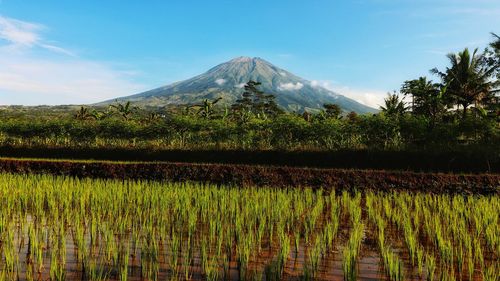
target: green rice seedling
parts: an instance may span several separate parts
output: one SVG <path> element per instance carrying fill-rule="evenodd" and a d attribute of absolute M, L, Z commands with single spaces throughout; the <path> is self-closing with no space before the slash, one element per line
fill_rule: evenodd
<path fill-rule="evenodd" d="M 416 254 L 418 241 L 417 243 L 417 237 L 415 232 L 413 232 L 410 220 L 407 218 L 403 220 L 403 225 L 405 241 L 409 252 L 412 264 L 413 265 L 415 264 Z"/>
<path fill-rule="evenodd" d="M 134 259 L 137 255 L 139 242 L 140 240 L 140 232 L 136 227 L 132 227 L 131 232 L 132 250 L 132 258 Z"/>
<path fill-rule="evenodd" d="M 379 228 L 378 231 L 378 241 L 379 249 L 383 250 L 384 248 L 385 250 L 385 237 L 384 230 L 383 228 Z"/>
<path fill-rule="evenodd" d="M 65 280 L 65 272 L 64 263 L 62 263 L 58 252 L 58 249 L 52 249 L 51 256 L 50 276 L 51 280 L 58 281 Z"/>
<path fill-rule="evenodd" d="M 387 274 L 392 281 L 399 281 L 404 279 L 403 268 L 403 264 L 399 257 L 394 253 L 388 247 L 384 249 L 383 248 L 382 255 L 385 269 Z"/>
<path fill-rule="evenodd" d="M 326 245 L 325 245 L 327 249 L 331 249 L 333 247 L 333 243 L 334 239 L 337 234 L 338 228 L 338 221 L 336 220 L 333 221 L 335 222 L 328 222 L 325 227 L 323 231 L 323 237 Z"/>
<path fill-rule="evenodd" d="M 269 225 L 269 245 L 271 249 L 273 245 L 274 226 L 273 222 L 272 224 L 271 222 Z"/>
<path fill-rule="evenodd" d="M 260 222 L 258 226 L 257 235 L 257 239 L 258 251 L 260 254 L 261 248 L 262 239 L 263 239 L 266 227 L 266 221 L 265 216 Z"/>
<path fill-rule="evenodd" d="M 200 253 L 201 261 L 201 265 L 202 269 L 206 269 L 209 268 L 208 264 L 209 260 L 208 249 L 208 242 L 206 239 L 202 239 L 201 242 Z M 206 272 L 205 273 L 206 275 Z"/>
<path fill-rule="evenodd" d="M 321 238 L 322 237 L 316 237 L 315 243 L 314 244 L 312 248 L 309 252 L 309 260 L 311 272 L 313 277 L 316 277 L 319 270 L 319 266 L 321 262 L 322 254 L 322 246 L 323 242 Z"/>
<path fill-rule="evenodd" d="M 352 280 L 356 280 L 356 267 L 355 269 L 356 261 L 356 253 L 351 248 L 347 247 L 344 250 L 343 255 L 342 266 L 344 274 L 344 280 L 348 280 L 348 281 Z"/>
<path fill-rule="evenodd" d="M 207 280 L 212 281 L 218 280 L 219 274 L 218 264 L 218 260 L 217 257 L 213 256 L 207 264 L 205 269 L 204 269 L 206 276 Z"/>
<path fill-rule="evenodd" d="M 119 256 L 118 264 L 119 268 L 119 273 L 118 271 L 120 281 L 127 281 L 128 279 L 129 255 L 130 257 L 130 248 L 127 240 L 120 245 Z"/>
<path fill-rule="evenodd" d="M 25 277 L 27 281 L 31 281 L 35 280 L 33 274 L 33 267 L 31 266 L 27 266 L 25 274 Z M 0 275 L 0 280 L 2 280 L 2 279 Z M 1 272 L 0 274 L 1 275 Z"/>
<path fill-rule="evenodd" d="M 454 273 L 453 267 L 449 268 L 446 267 L 442 269 L 441 272 L 439 280 L 446 281 L 455 281 L 456 279 Z"/>
<path fill-rule="evenodd" d="M 170 238 L 170 253 L 169 257 L 170 257 L 169 265 L 171 269 L 175 272 L 177 272 L 178 264 L 178 256 L 180 243 L 179 239 L 175 233 L 176 232 L 172 232 L 172 236 Z"/>
<path fill-rule="evenodd" d="M 464 260 L 464 253 L 463 249 L 462 244 L 458 244 L 455 249 L 455 253 L 457 263 L 458 271 L 461 274 L 463 270 Z"/>
<path fill-rule="evenodd" d="M 186 244 L 186 247 L 183 248 L 183 264 L 184 276 L 185 280 L 189 280 L 191 279 L 191 275 L 190 271 L 189 271 L 192 260 L 192 250 L 191 241 L 189 238 Z"/>
<path fill-rule="evenodd" d="M 282 278 L 282 271 L 281 269 L 282 267 L 280 263 L 279 258 L 278 260 L 274 260 L 265 266 L 264 272 L 265 280 L 276 281 L 281 280 Z"/>
<path fill-rule="evenodd" d="M 486 281 L 498 281 L 500 278 L 500 273 L 499 275 L 500 269 L 498 265 L 498 264 L 493 263 L 489 266 L 487 266 L 483 272 L 483 280 Z"/>
<path fill-rule="evenodd" d="M 283 237 L 279 240 L 281 240 L 280 243 L 281 246 L 278 259 L 279 259 L 280 269 L 280 275 L 281 275 L 283 271 L 289 256 L 290 252 L 290 240 L 288 235 L 283 235 Z"/>
<path fill-rule="evenodd" d="M 37 268 L 37 273 L 40 274 L 43 270 L 44 265 L 43 260 L 44 256 L 43 255 L 44 252 L 43 251 L 44 246 L 43 242 L 39 242 L 38 241 L 37 246 L 35 249 L 35 256 Z"/>
<path fill-rule="evenodd" d="M 425 262 L 426 260 L 427 275 L 427 279 L 428 281 L 432 281 L 434 280 L 434 276 L 436 269 L 436 265 L 435 258 L 432 256 L 428 254 L 426 257 Z"/>
<path fill-rule="evenodd" d="M 300 230 L 301 229 L 297 228 L 294 233 L 294 240 L 295 250 L 296 256 L 297 256 L 299 252 L 300 240 Z"/>
<path fill-rule="evenodd" d="M 34 263 L 35 259 L 35 253 L 38 245 L 38 241 L 33 224 L 28 225 L 28 250 L 26 263 L 28 264 L 28 267 Z"/>
<path fill-rule="evenodd" d="M 475 262 L 479 264 L 481 271 L 484 267 L 484 258 L 482 250 L 481 243 L 479 239 L 475 238 L 474 241 L 474 258 Z"/>
<path fill-rule="evenodd" d="M 85 274 L 85 278 L 86 276 L 87 280 L 94 281 L 103 281 L 108 279 L 109 273 L 105 271 L 104 267 L 98 263 L 98 261 L 91 259 L 87 268 L 88 270 Z"/>
<path fill-rule="evenodd" d="M 219 232 L 217 236 L 218 236 L 217 243 L 217 250 L 216 252 L 219 257 L 222 253 L 223 245 L 224 238 L 225 239 L 223 230 L 220 228 Z M 261 241 L 259 241 L 258 244 L 258 250 L 260 253 L 261 247 Z"/>
<path fill-rule="evenodd" d="M 424 247 L 419 246 L 417 249 L 416 255 L 417 257 L 417 266 L 419 275 L 422 276 L 423 273 L 425 252 L 423 248 Z"/>
<path fill-rule="evenodd" d="M 452 241 L 444 239 L 441 235 L 438 235 L 436 239 L 441 259 L 447 264 L 449 265 L 453 264 L 453 250 Z"/>
<path fill-rule="evenodd" d="M 18 267 L 19 258 L 18 256 L 18 252 L 15 245 L 14 239 L 14 235 L 13 231 L 7 231 L 4 240 L 6 245 L 3 245 L 4 263 L 4 269 L 9 279 L 13 280 L 17 279 Z M 11 226 L 7 226 L 8 230 Z"/>
<path fill-rule="evenodd" d="M 241 275 L 244 277 L 247 271 L 247 267 L 250 260 L 250 256 L 252 251 L 252 237 L 249 235 L 245 235 L 241 237 L 241 241 L 238 243 L 237 248 L 237 261 L 239 270 Z"/>
<path fill-rule="evenodd" d="M 364 230 L 364 225 L 360 223 L 356 223 L 357 219 L 354 219 L 354 227 L 351 234 L 343 253 L 342 267 L 344 272 L 344 280 L 355 280 L 357 275 L 356 266 L 356 262 L 362 242 Z"/>
<path fill-rule="evenodd" d="M 472 280 L 474 275 L 474 261 L 472 253 L 472 249 L 469 250 L 467 254 L 467 264 L 469 280 Z"/>

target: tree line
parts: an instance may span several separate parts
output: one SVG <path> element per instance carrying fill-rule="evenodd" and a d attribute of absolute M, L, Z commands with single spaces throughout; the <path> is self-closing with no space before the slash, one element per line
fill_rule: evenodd
<path fill-rule="evenodd" d="M 388 96 L 385 100 L 385 105 L 381 108 L 384 113 L 396 117 L 408 112 L 417 115 L 427 116 L 433 125 L 446 119 L 460 116 L 464 121 L 471 110 L 474 117 L 499 119 L 500 114 L 499 108 L 500 76 L 500 36 L 492 34 L 496 40 L 481 53 L 476 49 L 471 52 L 467 47 L 461 52 L 447 54 L 449 66 L 442 70 L 435 68 L 429 72 L 438 77 L 439 82 L 435 82 L 424 76 L 417 79 L 405 81 L 402 86 L 400 92 L 403 96 L 409 98 L 409 102 L 405 102 L 400 96 L 395 93 Z"/>

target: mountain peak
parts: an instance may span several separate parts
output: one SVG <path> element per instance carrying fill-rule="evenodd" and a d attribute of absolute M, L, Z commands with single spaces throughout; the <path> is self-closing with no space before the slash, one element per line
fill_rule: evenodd
<path fill-rule="evenodd" d="M 190 79 L 131 96 L 119 98 L 119 100 L 136 102 L 140 105 L 154 105 L 159 106 L 181 104 L 191 104 L 198 103 L 204 99 L 222 98 L 221 104 L 230 105 L 241 96 L 243 87 L 250 79 L 261 83 L 260 89 L 266 93 L 275 95 L 277 103 L 286 110 L 293 111 L 303 111 L 320 110 L 325 103 L 337 103 L 346 111 L 354 111 L 359 113 L 374 112 L 375 110 L 336 93 L 329 91 L 272 64 L 259 57 L 241 56 L 216 66 L 204 73 Z"/>
<path fill-rule="evenodd" d="M 244 56 L 239 56 L 241 57 L 237 57 L 229 61 L 229 63 L 241 63 L 250 62 L 254 59 L 253 58 Z"/>
<path fill-rule="evenodd" d="M 265 60 L 259 57 L 253 57 L 243 56 L 239 56 L 241 57 L 237 57 L 229 61 L 228 63 L 240 63 L 257 62 L 266 62 Z"/>

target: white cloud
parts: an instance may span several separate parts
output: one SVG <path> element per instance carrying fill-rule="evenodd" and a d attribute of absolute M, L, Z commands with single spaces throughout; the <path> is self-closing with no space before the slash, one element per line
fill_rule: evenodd
<path fill-rule="evenodd" d="M 237 88 L 241 88 L 239 89 L 243 88 L 245 88 L 243 87 L 247 84 L 245 83 L 241 83 L 234 86 Z"/>
<path fill-rule="evenodd" d="M 298 90 L 302 89 L 304 85 L 303 84 L 299 82 L 295 83 L 289 82 L 291 83 L 281 83 L 278 88 L 280 90 L 285 91 L 289 91 Z"/>
<path fill-rule="evenodd" d="M 39 32 L 45 28 L 41 25 L 22 21 L 1 16 L 0 17 L 0 38 L 10 43 L 11 44 L 27 46 L 32 46 L 36 44 L 40 41 Z"/>
<path fill-rule="evenodd" d="M 0 103 L 5 104 L 23 104 L 27 105 L 48 104 L 71 104 L 92 103 L 136 93 L 145 90 L 144 86 L 132 81 L 134 77 L 133 70 L 121 70 L 102 62 L 89 60 L 75 56 L 73 52 L 46 42 L 40 32 L 45 29 L 43 25 L 13 19 L 0 16 Z"/>
<path fill-rule="evenodd" d="M 39 46 L 47 50 L 57 53 L 65 55 L 70 56 L 76 57 L 76 54 L 66 49 L 56 46 L 48 44 L 39 44 Z"/>
<path fill-rule="evenodd" d="M 220 78 L 216 80 L 215 79 L 215 83 L 219 85 L 219 86 L 223 85 L 226 81 L 225 79 Z"/>
<path fill-rule="evenodd" d="M 325 87 L 323 86 L 322 86 L 320 81 L 316 80 L 312 80 L 311 82 L 311 86 L 314 87 Z"/>
<path fill-rule="evenodd" d="M 0 14 L 0 42 L 5 41 L 7 44 L 8 49 L 15 50 L 37 47 L 53 52 L 70 56 L 76 56 L 72 52 L 63 48 L 48 43 L 43 40 L 41 33 L 47 28 L 40 24 L 27 22 L 2 16 Z"/>
<path fill-rule="evenodd" d="M 314 80 L 310 82 L 312 87 L 321 87 L 355 100 L 356 101 L 371 107 L 377 109 L 384 103 L 384 99 L 388 93 L 385 91 L 369 89 L 354 89 L 347 86 L 344 86 L 332 81 L 322 81 Z"/>
<path fill-rule="evenodd" d="M 6 56 L 0 51 L 0 96 L 2 96 L 2 102 L 10 104 L 25 104 L 29 105 L 46 104 L 69 104 L 92 103 L 136 93 L 145 90 L 144 86 L 129 81 L 132 77 L 125 72 L 119 71 L 101 63 L 79 59 L 63 60 L 50 60 L 31 57 Z"/>
<path fill-rule="evenodd" d="M 279 72 L 280 75 L 285 77 L 288 75 L 284 72 Z"/>

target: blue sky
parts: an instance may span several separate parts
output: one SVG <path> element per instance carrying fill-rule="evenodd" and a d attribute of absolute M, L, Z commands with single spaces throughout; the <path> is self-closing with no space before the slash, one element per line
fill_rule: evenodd
<path fill-rule="evenodd" d="M 0 104 L 67 104 L 90 103 L 143 91 L 197 75 L 222 62 L 238 56 L 259 56 L 304 78 L 315 81 L 340 93 L 372 106 L 379 104 L 386 92 L 398 89 L 403 81 L 429 74 L 429 68 L 446 66 L 445 54 L 469 47 L 485 47 L 491 39 L 490 32 L 500 33 L 500 0 L 353 0 L 349 1 L 303 0 L 180 1 L 70 0 L 0 0 Z"/>

